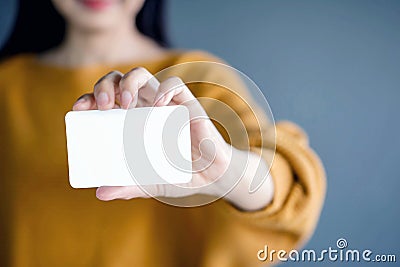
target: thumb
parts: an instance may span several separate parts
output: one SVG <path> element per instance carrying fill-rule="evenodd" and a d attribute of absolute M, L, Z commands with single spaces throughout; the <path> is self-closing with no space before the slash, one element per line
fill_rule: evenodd
<path fill-rule="evenodd" d="M 132 186 L 103 186 L 99 187 L 96 191 L 96 197 L 100 200 L 104 201 L 108 201 L 116 199 L 121 199 L 144 198 L 148 198 L 158 196 L 164 196 L 165 189 L 165 185 L 155 185 L 139 186 L 136 185 Z"/>

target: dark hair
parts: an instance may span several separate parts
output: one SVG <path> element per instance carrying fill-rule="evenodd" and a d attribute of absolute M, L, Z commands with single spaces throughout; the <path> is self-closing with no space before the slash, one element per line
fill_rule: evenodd
<path fill-rule="evenodd" d="M 19 0 L 19 9 L 12 33 L 0 53 L 0 59 L 22 53 L 39 53 L 49 49 L 61 43 L 64 37 L 65 31 L 65 21 L 53 6 L 50 0 Z M 165 0 L 146 0 L 143 6 L 136 18 L 136 23 L 138 30 L 155 41 L 160 45 L 165 47 L 168 46 L 165 29 Z"/>

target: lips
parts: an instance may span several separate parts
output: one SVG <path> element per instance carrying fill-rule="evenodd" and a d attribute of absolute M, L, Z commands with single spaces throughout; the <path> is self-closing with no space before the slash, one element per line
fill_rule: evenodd
<path fill-rule="evenodd" d="M 87 8 L 96 11 L 100 11 L 105 9 L 112 5 L 113 1 L 107 0 L 80 0 L 79 2 Z"/>

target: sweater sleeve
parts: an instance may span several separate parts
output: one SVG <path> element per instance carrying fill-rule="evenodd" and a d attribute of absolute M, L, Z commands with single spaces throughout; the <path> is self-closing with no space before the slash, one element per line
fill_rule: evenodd
<path fill-rule="evenodd" d="M 215 216 L 221 224 L 213 232 L 218 233 L 227 225 L 233 230 L 225 237 L 220 237 L 233 245 L 232 251 L 242 251 L 239 255 L 232 255 L 232 266 L 257 266 L 260 262 L 257 258 L 257 252 L 267 245 L 269 251 L 282 249 L 288 252 L 293 249 L 301 247 L 311 236 L 316 226 L 321 210 L 324 199 L 326 186 L 324 170 L 318 157 L 308 145 L 306 137 L 298 126 L 289 122 L 281 122 L 276 125 L 276 150 L 271 169 L 271 173 L 275 188 L 273 201 L 262 210 L 254 212 L 241 212 L 224 200 L 219 200 L 215 205 Z M 252 150 L 262 153 L 266 161 L 270 160 L 272 151 L 268 148 L 252 147 Z M 276 255 L 274 259 L 268 257 L 266 263 L 277 262 Z"/>
<path fill-rule="evenodd" d="M 204 80 L 214 81 L 206 86 L 191 85 L 190 88 L 198 98 L 207 97 L 216 99 L 230 106 L 240 118 L 241 123 L 235 123 L 233 118 L 226 116 L 225 123 L 231 125 L 244 125 L 247 133 L 248 149 L 261 155 L 264 160 L 271 166 L 270 172 L 274 183 L 274 196 L 272 202 L 262 210 L 251 212 L 242 212 L 223 199 L 219 200 L 205 208 L 207 216 L 212 216 L 214 222 L 208 225 L 208 255 L 218 254 L 218 257 L 205 257 L 204 266 L 255 266 L 264 265 L 277 261 L 268 257 L 265 263 L 257 260 L 257 252 L 267 246 L 270 251 L 283 249 L 288 252 L 303 245 L 311 236 L 318 221 L 324 200 L 326 187 L 325 175 L 323 167 L 319 158 L 309 146 L 307 135 L 300 127 L 289 121 L 278 122 L 274 126 L 272 121 L 268 120 L 264 113 L 255 103 L 250 94 L 237 77 L 231 73 L 222 73 L 215 69 L 208 71 L 194 71 L 190 73 L 202 73 Z M 210 117 L 220 112 L 218 106 L 206 103 L 204 106 Z M 228 91 L 215 84 L 219 80 L 224 84 L 232 85 Z M 216 125 L 225 139 L 229 142 L 223 127 Z M 206 60 L 221 62 L 220 60 L 206 55 Z M 240 148 L 244 148 L 240 141 L 231 145 Z"/>

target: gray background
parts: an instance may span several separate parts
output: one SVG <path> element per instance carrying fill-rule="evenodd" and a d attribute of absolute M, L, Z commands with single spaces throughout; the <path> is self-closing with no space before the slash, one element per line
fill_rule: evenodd
<path fill-rule="evenodd" d="M 311 144 L 321 157 L 325 165 L 328 178 L 328 191 L 325 205 L 317 230 L 306 247 L 316 249 L 335 248 L 337 238 L 346 237 L 350 248 L 370 249 L 375 253 L 397 253 L 397 264 L 400 260 L 400 216 L 399 211 L 400 193 L 400 147 L 398 106 L 400 95 L 400 1 L 343 0 L 339 1 L 313 0 L 282 0 L 220 1 L 210 0 L 194 1 L 170 0 L 169 13 L 171 38 L 177 47 L 205 49 L 221 57 L 250 76 L 263 91 L 277 120 L 286 119 L 292 120 L 304 127 L 310 136 Z M 305 264 L 290 263 L 282 266 L 297 266 Z M 389 263 L 372 265 L 397 265 Z"/>
<path fill-rule="evenodd" d="M 277 120 L 286 119 L 292 120 L 304 127 L 309 134 L 312 146 L 320 155 L 325 165 L 328 176 L 328 191 L 325 205 L 318 228 L 306 248 L 320 250 L 336 246 L 336 240 L 341 237 L 346 238 L 351 248 L 370 249 L 375 253 L 397 254 L 397 262 L 400 262 L 400 216 L 399 212 L 400 162 L 399 120 L 397 106 L 400 96 L 400 1 L 342 0 L 338 1 L 314 0 L 280 0 L 222 1 L 208 0 L 196 1 L 170 0 L 168 8 L 171 39 L 176 47 L 204 49 L 215 54 L 250 76 L 263 91 Z M 15 1 L 0 0 L 0 43 L 4 38 L 14 12 L 9 12 Z M 282 266 L 301 266 L 305 264 L 290 263 Z M 388 263 L 372 266 L 396 266 Z"/>

